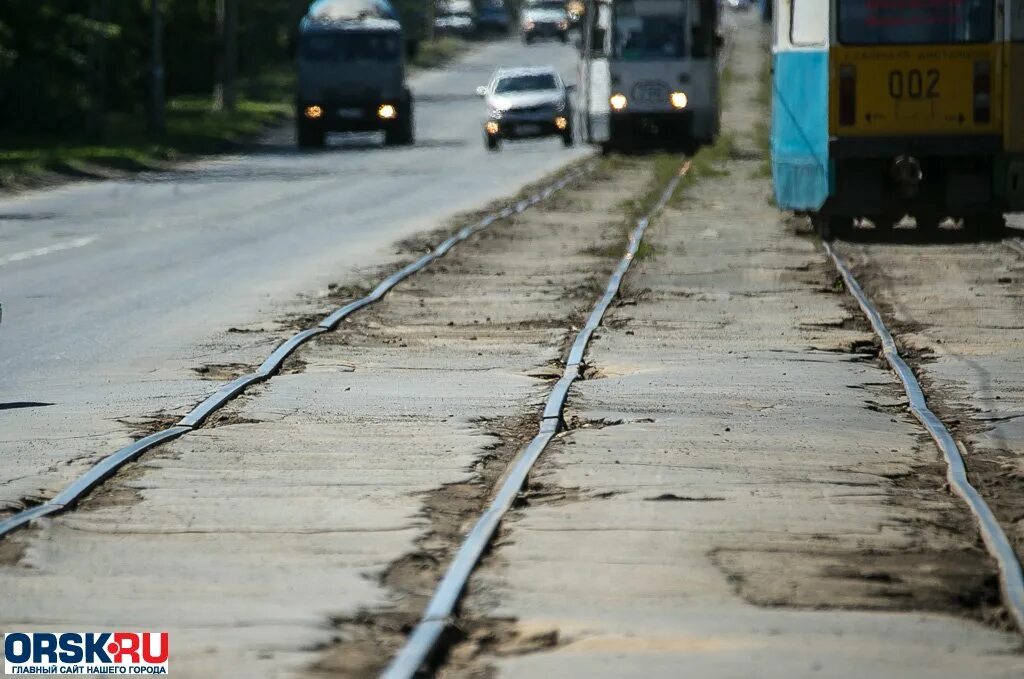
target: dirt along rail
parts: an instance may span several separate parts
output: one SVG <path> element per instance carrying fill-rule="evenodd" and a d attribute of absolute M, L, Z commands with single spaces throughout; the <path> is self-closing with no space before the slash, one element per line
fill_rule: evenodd
<path fill-rule="evenodd" d="M 589 171 L 593 167 L 589 164 L 573 169 L 523 198 L 484 216 L 476 222 L 463 227 L 425 254 L 381 281 L 370 293 L 335 310 L 313 327 L 302 330 L 285 341 L 272 352 L 254 373 L 242 375 L 223 385 L 175 424 L 142 438 L 104 458 L 55 497 L 16 514 L 0 522 L 0 539 L 12 531 L 40 518 L 65 511 L 122 467 L 154 447 L 175 439 L 201 426 L 211 416 L 250 387 L 273 377 L 280 369 L 285 360 L 304 344 L 320 334 L 335 330 L 343 320 L 363 308 L 379 301 L 395 286 L 447 254 L 454 247 L 497 221 L 511 217 L 547 199 Z"/>
<path fill-rule="evenodd" d="M 546 447 L 564 427 L 562 411 L 571 385 L 582 376 L 587 346 L 619 291 L 624 277 L 640 248 L 644 234 L 650 223 L 664 208 L 675 192 L 681 180 L 689 170 L 690 164 L 686 162 L 668 182 L 653 206 L 639 218 L 628 236 L 624 253 L 583 327 L 574 338 L 565 362 L 562 376 L 552 388 L 540 419 L 538 433 L 514 458 L 492 500 L 466 537 L 437 587 L 420 621 L 401 650 L 381 675 L 389 679 L 412 679 L 431 658 L 442 652 L 442 636 L 456 623 L 453 617 L 469 578 L 489 546 L 503 518 L 518 497 L 534 465 Z"/>
<path fill-rule="evenodd" d="M 877 308 L 863 290 L 845 261 L 830 244 L 825 243 L 825 250 L 841 275 L 848 290 L 854 297 L 881 342 L 883 355 L 902 383 L 908 397 L 910 410 L 934 440 L 946 462 L 949 488 L 964 501 L 978 525 L 984 544 L 998 565 L 1004 601 L 1019 630 L 1024 634 L 1024 576 L 1018 556 L 996 516 L 983 497 L 968 479 L 968 471 L 958 443 L 946 426 L 927 405 L 925 393 L 912 370 L 901 355 L 894 339 Z"/>
<path fill-rule="evenodd" d="M 759 92 L 767 51 L 756 41 L 756 23 L 742 20 L 719 154 L 646 234 L 651 255 L 633 265 L 627 278 L 628 302 L 613 307 L 587 355 L 588 379 L 575 382 L 564 413 L 570 427 L 550 444 L 531 474 L 527 490 L 505 518 L 491 550 L 469 580 L 458 614 L 459 635 L 438 672 L 439 677 L 508 676 L 893 677 L 1014 677 L 1019 674 L 1021 641 L 1000 595 L 999 567 L 980 543 L 976 525 L 963 503 L 946 488 L 946 469 L 925 431 L 910 412 L 901 385 L 880 359 L 880 345 L 827 263 L 819 243 L 802 224 L 772 207 L 758 124 L 766 114 Z"/>
<path fill-rule="evenodd" d="M 0 590 L 6 592 L 0 626 L 22 629 L 50 625 L 120 625 L 169 629 L 175 650 L 176 675 L 214 677 L 230 666 L 237 676 L 273 676 L 287 673 L 363 677 L 380 670 L 405 638 L 400 630 L 414 623 L 463 532 L 462 520 L 474 514 L 507 462 L 530 436 L 545 393 L 562 373 L 560 361 L 612 269 L 637 198 L 644 195 L 657 163 L 649 159 L 608 159 L 579 182 L 529 210 L 497 222 L 389 292 L 386 298 L 341 322 L 335 331 L 318 334 L 285 361 L 278 374 L 225 405 L 203 426 L 140 457 L 83 499 L 73 512 L 54 515 L 0 541 Z M 429 234 L 400 245 L 402 254 L 416 258 L 437 237 Z M 130 582 L 131 597 L 102 598 L 114 582 Z M 242 372 L 236 366 L 210 372 L 220 380 Z"/>

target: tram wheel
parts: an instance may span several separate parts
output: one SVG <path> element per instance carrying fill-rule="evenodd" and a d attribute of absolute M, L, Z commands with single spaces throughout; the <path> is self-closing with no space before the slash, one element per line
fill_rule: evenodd
<path fill-rule="evenodd" d="M 984 213 L 982 214 L 968 216 L 964 218 L 964 229 L 982 239 L 998 239 L 1002 237 L 1005 227 L 1005 219 L 1002 213 Z"/>

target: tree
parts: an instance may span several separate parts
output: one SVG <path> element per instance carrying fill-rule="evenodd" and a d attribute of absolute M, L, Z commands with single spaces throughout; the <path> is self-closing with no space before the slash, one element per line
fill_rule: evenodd
<path fill-rule="evenodd" d="M 217 52 L 217 80 L 214 91 L 214 109 L 224 111 L 234 111 L 237 103 L 238 32 L 238 0 L 216 0 Z"/>

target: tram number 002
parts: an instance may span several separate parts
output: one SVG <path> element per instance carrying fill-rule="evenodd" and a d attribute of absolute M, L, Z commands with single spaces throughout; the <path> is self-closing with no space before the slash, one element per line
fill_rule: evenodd
<path fill-rule="evenodd" d="M 934 99 L 939 97 L 938 88 L 940 76 L 938 69 L 929 69 L 925 71 L 917 69 L 904 70 L 896 70 L 890 71 L 888 77 L 889 96 L 894 99 Z"/>

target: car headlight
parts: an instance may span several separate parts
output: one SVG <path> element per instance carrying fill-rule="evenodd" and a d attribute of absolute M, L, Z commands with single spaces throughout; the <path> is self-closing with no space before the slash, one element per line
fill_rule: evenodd
<path fill-rule="evenodd" d="M 558 28 L 561 30 L 566 30 L 568 27 L 568 23 L 564 21 L 562 21 L 558 23 Z"/>
<path fill-rule="evenodd" d="M 616 93 L 611 96 L 609 100 L 610 105 L 613 110 L 618 111 L 624 110 L 628 103 L 626 96 L 620 93 Z"/>
<path fill-rule="evenodd" d="M 564 101 L 560 101 L 555 104 L 555 109 L 557 112 L 561 112 L 565 110 L 566 106 L 565 102 Z"/>
<path fill-rule="evenodd" d="M 491 108 L 489 111 L 489 118 L 493 120 L 498 120 L 502 119 L 504 111 L 500 109 L 496 108 Z"/>
<path fill-rule="evenodd" d="M 688 98 L 686 94 L 682 92 L 672 92 L 670 96 L 670 102 L 673 107 L 677 109 L 684 109 L 688 104 Z"/>
<path fill-rule="evenodd" d="M 530 30 L 534 29 L 535 25 L 533 21 L 527 21 L 523 23 L 523 28 L 526 30 Z"/>

